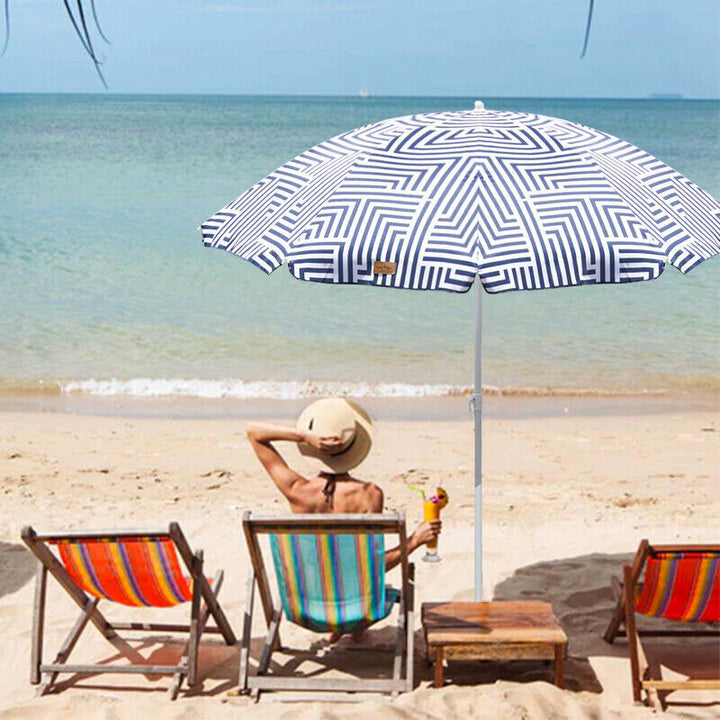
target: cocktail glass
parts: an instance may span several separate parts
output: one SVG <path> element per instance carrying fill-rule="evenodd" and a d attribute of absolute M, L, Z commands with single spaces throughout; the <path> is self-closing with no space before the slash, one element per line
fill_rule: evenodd
<path fill-rule="evenodd" d="M 423 516 L 425 522 L 439 519 L 441 507 L 440 501 L 436 498 L 431 499 L 425 499 L 423 503 Z M 426 550 L 425 554 L 421 559 L 426 562 L 440 562 L 437 545 L 438 545 L 437 539 L 433 539 L 426 544 Z"/>

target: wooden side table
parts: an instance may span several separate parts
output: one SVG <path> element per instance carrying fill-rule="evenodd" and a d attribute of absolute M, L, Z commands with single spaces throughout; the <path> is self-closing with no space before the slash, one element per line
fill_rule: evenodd
<path fill-rule="evenodd" d="M 563 661 L 567 645 L 567 637 L 558 622 L 549 603 L 533 601 L 495 601 L 491 602 L 469 602 L 423 603 L 421 613 L 428 654 L 435 652 L 435 688 L 443 685 L 443 659 L 515 660 L 554 660 L 555 683 L 560 689 L 564 686 Z"/>

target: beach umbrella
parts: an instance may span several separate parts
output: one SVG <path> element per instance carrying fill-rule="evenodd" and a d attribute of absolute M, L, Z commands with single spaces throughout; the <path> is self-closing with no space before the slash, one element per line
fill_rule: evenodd
<path fill-rule="evenodd" d="M 409 289 L 465 292 L 476 282 L 477 319 L 472 407 L 475 418 L 475 597 L 482 597 L 481 348 L 481 288 L 490 293 L 604 283 L 620 283 L 656 279 L 668 262 L 684 273 L 720 251 L 720 203 L 679 173 L 637 147 L 606 133 L 568 121 L 529 113 L 485 110 L 479 101 L 473 110 L 410 115 L 371 124 L 320 143 L 277 169 L 201 225 L 203 243 L 243 257 L 268 274 L 285 262 L 294 277 L 313 282 L 357 284 Z"/>

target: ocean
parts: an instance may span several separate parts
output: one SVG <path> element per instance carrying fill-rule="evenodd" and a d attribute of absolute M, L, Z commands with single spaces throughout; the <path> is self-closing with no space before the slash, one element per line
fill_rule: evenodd
<path fill-rule="evenodd" d="M 462 295 L 299 283 L 283 267 L 269 277 L 239 258 L 202 246 L 198 225 L 262 177 L 307 148 L 338 133 L 384 118 L 422 112 L 472 108 L 475 98 L 399 98 L 199 96 L 0 95 L 0 261 L 0 396 L 46 394 L 152 398 L 181 396 L 208 399 L 291 398 L 342 393 L 366 398 L 466 395 L 471 384 L 475 325 L 473 292 Z M 538 395 L 651 393 L 717 395 L 720 384 L 720 258 L 713 258 L 684 277 L 671 266 L 654 282 L 487 295 L 483 299 L 483 386 L 504 393 Z M 630 141 L 669 164 L 716 197 L 720 196 L 720 102 L 708 101 L 483 98 L 487 108 L 536 112 L 587 124 Z"/>

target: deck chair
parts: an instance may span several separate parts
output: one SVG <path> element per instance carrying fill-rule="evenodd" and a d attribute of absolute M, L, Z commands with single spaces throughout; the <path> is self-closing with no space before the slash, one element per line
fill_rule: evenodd
<path fill-rule="evenodd" d="M 276 517 L 254 517 L 246 511 L 243 522 L 251 563 L 240 660 L 239 692 L 248 692 L 257 699 L 261 690 L 285 690 L 283 698 L 309 699 L 308 690 L 323 699 L 364 700 L 376 693 L 396 694 L 413 689 L 413 650 L 414 570 L 407 557 L 407 545 L 404 515 L 364 514 L 299 514 Z M 282 613 L 291 622 L 318 633 L 350 633 L 360 631 L 388 616 L 397 602 L 399 611 L 392 677 L 359 679 L 287 677 L 268 673 L 272 652 L 280 648 L 279 629 Z M 255 676 L 248 673 L 254 597 L 257 586 L 268 631 Z M 398 535 L 401 552 L 401 586 L 399 591 L 385 586 L 384 534 Z M 279 594 L 278 601 L 273 602 L 259 540 L 259 535 L 268 535 Z"/>
<path fill-rule="evenodd" d="M 37 696 L 51 690 L 59 673 L 109 673 L 172 674 L 173 680 L 169 692 L 171 699 L 176 698 L 184 677 L 190 686 L 196 684 L 198 646 L 202 632 L 219 632 L 229 646 L 237 641 L 217 598 L 224 577 L 220 570 L 210 584 L 203 573 L 203 553 L 199 550 L 193 553 L 178 524 L 173 522 L 163 530 L 138 530 L 40 533 L 28 526 L 22 530 L 22 539 L 39 560 L 35 596 L 31 656 L 31 683 L 39 686 Z M 130 664 L 126 665 L 97 664 L 85 665 L 68 664 L 67 660 L 88 622 L 92 622 L 103 635 L 125 655 L 128 647 L 116 630 L 187 633 L 188 640 L 177 665 Z M 48 571 L 82 610 L 52 663 L 43 663 L 43 634 L 46 606 L 46 588 Z M 101 599 L 127 606 L 167 607 L 190 602 L 190 625 L 157 624 L 144 622 L 111 623 L 97 609 Z M 205 627 L 210 614 L 217 626 Z"/>
<path fill-rule="evenodd" d="M 654 707 L 660 707 L 659 692 L 681 689 L 720 689 L 720 679 L 690 679 L 682 681 L 670 681 L 657 677 L 650 677 L 650 669 L 641 638 L 648 636 L 720 636 L 718 629 L 683 629 L 639 630 L 636 621 L 636 614 L 685 623 L 712 623 L 720 620 L 720 545 L 650 545 L 647 540 L 642 540 L 632 564 L 623 565 L 623 583 L 616 582 L 617 605 L 604 635 L 606 641 L 611 644 L 617 636 L 627 636 L 631 668 L 633 699 L 641 703 L 643 689 L 647 694 L 649 703 Z"/>

